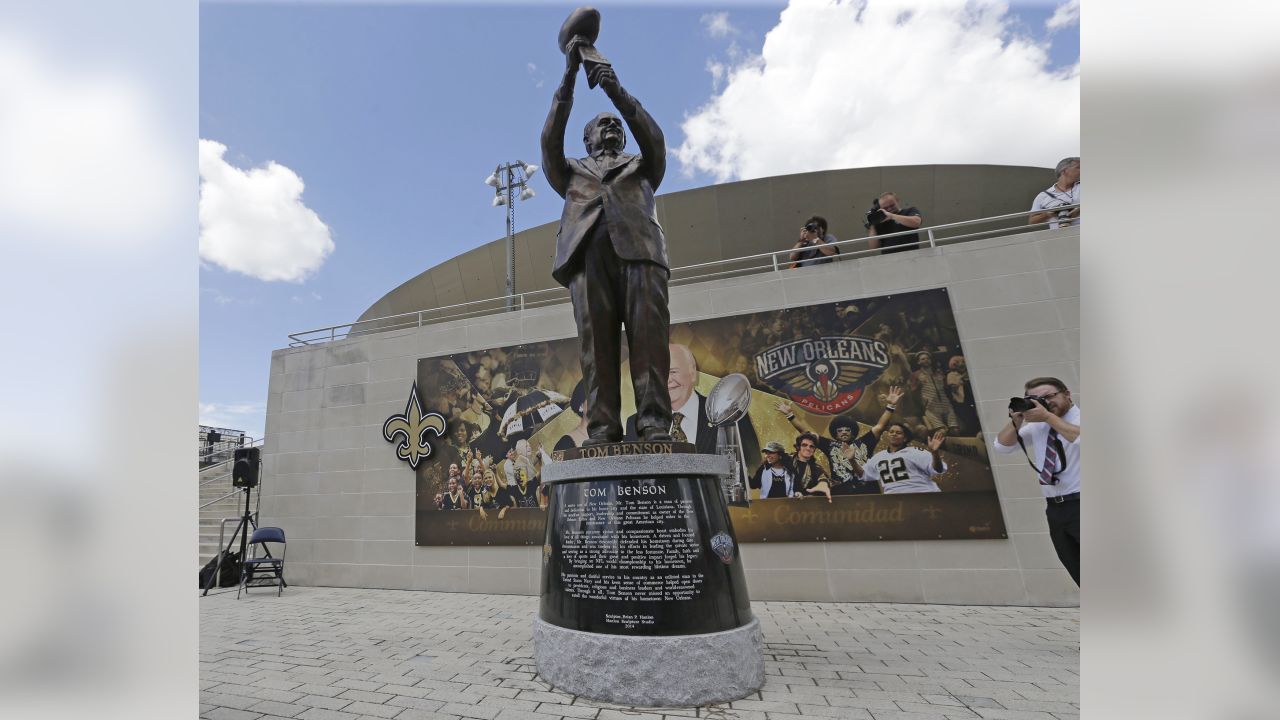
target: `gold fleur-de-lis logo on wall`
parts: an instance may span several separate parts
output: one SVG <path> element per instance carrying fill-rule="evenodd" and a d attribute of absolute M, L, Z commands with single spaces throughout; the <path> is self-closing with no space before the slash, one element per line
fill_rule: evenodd
<path fill-rule="evenodd" d="M 397 457 L 408 462 L 415 471 L 419 462 L 431 454 L 432 449 L 427 439 L 427 433 L 432 432 L 438 437 L 443 436 L 446 426 L 445 418 L 437 413 L 424 413 L 419 398 L 416 383 L 414 381 L 404 414 L 390 416 L 384 424 L 383 433 L 385 440 L 397 444 Z"/>

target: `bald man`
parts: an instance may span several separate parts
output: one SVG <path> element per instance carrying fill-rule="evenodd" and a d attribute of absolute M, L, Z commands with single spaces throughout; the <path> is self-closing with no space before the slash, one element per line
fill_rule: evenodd
<path fill-rule="evenodd" d="M 699 453 L 716 453 L 717 431 L 710 425 L 707 413 L 705 396 L 695 390 L 700 377 L 697 361 L 691 350 L 684 344 L 669 344 L 670 365 L 667 386 L 672 414 L 670 433 L 673 439 L 693 443 Z M 760 456 L 758 438 L 748 417 L 743 417 L 738 423 L 745 457 L 756 458 Z M 632 415 L 627 421 L 627 439 L 639 439 L 635 430 L 636 416 Z"/>

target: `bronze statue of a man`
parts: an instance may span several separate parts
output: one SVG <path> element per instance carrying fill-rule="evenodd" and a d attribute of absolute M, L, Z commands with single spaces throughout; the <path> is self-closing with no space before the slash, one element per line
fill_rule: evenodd
<path fill-rule="evenodd" d="M 640 104 L 623 89 L 610 65 L 588 62 L 589 84 L 601 86 L 623 118 L 601 112 L 583 130 L 588 156 L 577 160 L 565 158 L 564 141 L 577 72 L 583 61 L 580 49 L 597 58 L 588 40 L 579 36 L 569 40 L 565 48 L 566 69 L 542 133 L 543 170 L 550 185 L 565 201 L 557 241 L 552 277 L 570 290 L 581 346 L 581 363 L 588 404 L 588 445 L 622 440 L 620 384 L 621 343 L 620 326 L 625 326 L 636 405 L 636 433 L 642 440 L 670 440 L 671 409 L 667 385 L 669 363 L 668 261 L 664 236 L 656 217 L 654 194 L 665 173 L 666 148 L 662 131 Z M 641 154 L 626 154 L 623 119 L 637 142 Z"/>

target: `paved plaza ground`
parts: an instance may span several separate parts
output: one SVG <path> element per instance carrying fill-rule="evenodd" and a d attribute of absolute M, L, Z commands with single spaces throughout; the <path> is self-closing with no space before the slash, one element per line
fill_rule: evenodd
<path fill-rule="evenodd" d="M 536 597 L 291 586 L 277 599 L 274 589 L 257 589 L 237 601 L 234 589 L 200 598 L 200 717 L 212 720 L 393 718 L 397 720 L 505 720 L 710 718 L 714 720 L 791 720 L 802 717 L 889 720 L 947 720 L 961 718 L 1042 720 L 1079 717 L 1079 609 L 805 602 L 756 602 L 751 605 L 764 626 L 766 682 L 760 691 L 738 701 L 695 708 L 637 709 L 591 701 L 553 689 L 537 677 L 532 659 L 531 620 L 537 609 Z"/>

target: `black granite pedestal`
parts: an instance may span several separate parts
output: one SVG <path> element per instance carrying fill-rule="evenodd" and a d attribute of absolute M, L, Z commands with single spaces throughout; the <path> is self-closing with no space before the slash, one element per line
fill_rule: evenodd
<path fill-rule="evenodd" d="M 551 490 L 543 557 L 540 612 L 534 623 L 535 658 L 540 676 L 556 687 L 594 699 L 641 706 L 688 706 L 738 699 L 758 689 L 763 682 L 762 640 L 758 621 L 752 617 L 740 555 L 720 483 L 730 467 L 724 456 L 692 454 L 693 446 L 681 443 L 621 444 L 577 450 L 588 456 L 561 460 L 543 469 L 543 481 Z"/>

